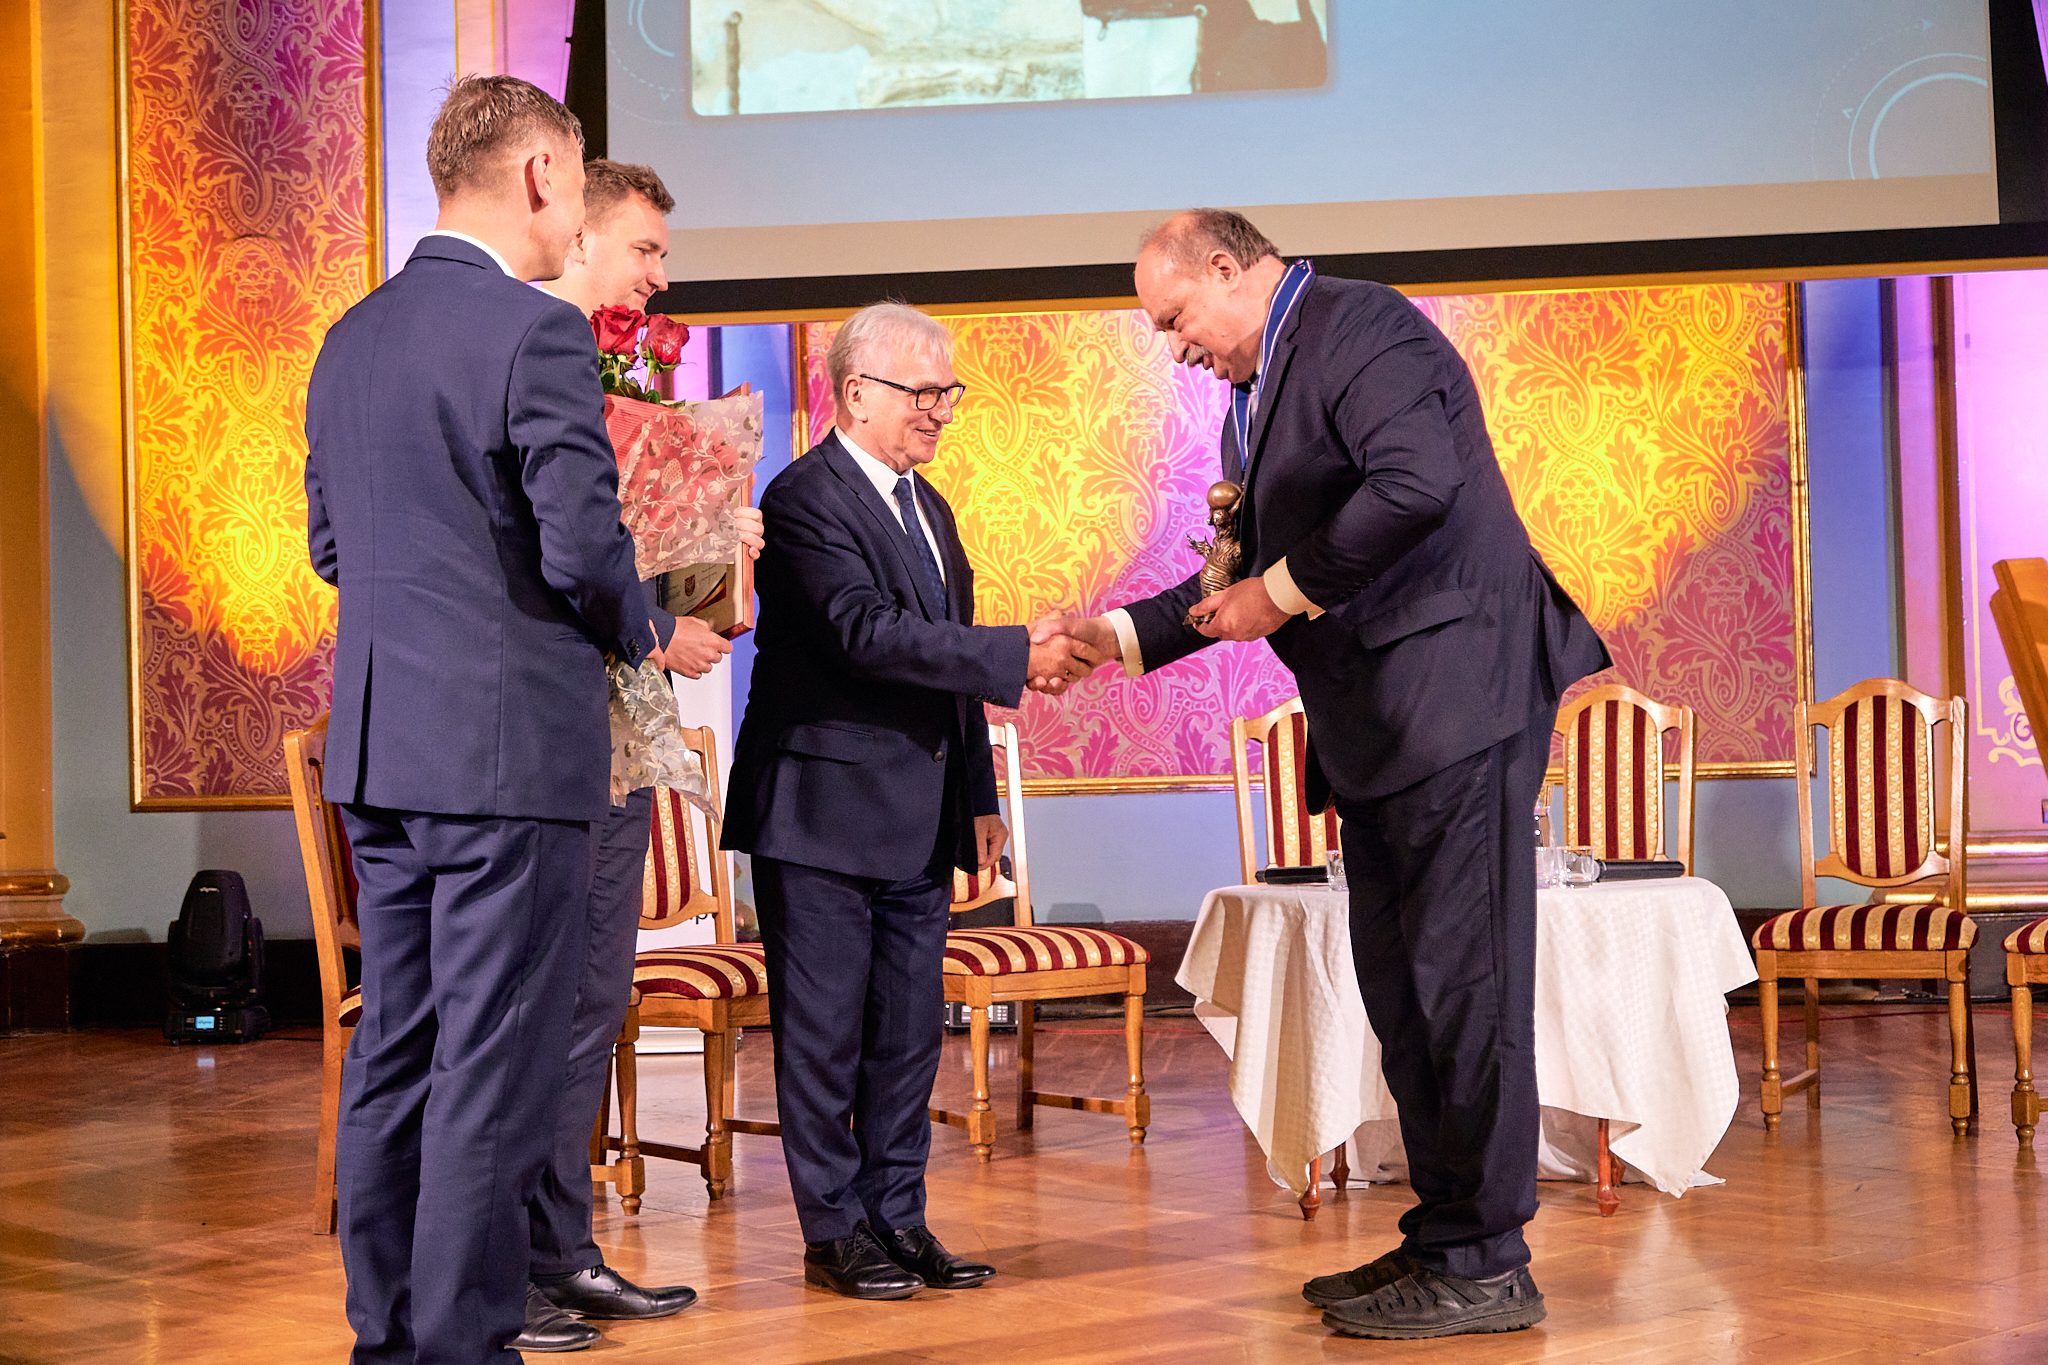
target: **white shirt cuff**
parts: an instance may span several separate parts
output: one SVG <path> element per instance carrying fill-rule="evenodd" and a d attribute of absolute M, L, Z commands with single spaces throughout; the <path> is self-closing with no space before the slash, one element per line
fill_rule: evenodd
<path fill-rule="evenodd" d="M 1306 613 L 1312 621 L 1324 614 L 1323 610 L 1308 600 L 1295 584 L 1284 557 L 1272 564 L 1262 577 L 1269 595 L 1277 606 L 1290 615 Z"/>
<path fill-rule="evenodd" d="M 1119 607 L 1106 612 L 1105 617 L 1115 632 L 1119 643 L 1122 664 L 1126 677 L 1134 678 L 1142 675 L 1144 671 L 1141 649 L 1132 619 L 1124 608 Z"/>

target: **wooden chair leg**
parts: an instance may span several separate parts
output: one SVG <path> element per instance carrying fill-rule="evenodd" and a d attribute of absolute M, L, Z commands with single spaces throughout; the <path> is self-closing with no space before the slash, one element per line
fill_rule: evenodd
<path fill-rule="evenodd" d="M 1137 1146 L 1144 1142 L 1149 1123 L 1149 1097 L 1145 1092 L 1143 1076 L 1143 1012 L 1144 998 L 1142 988 L 1138 993 L 1125 995 L 1125 1029 L 1129 1074 L 1124 1104 L 1124 1111 L 1132 1145 Z"/>
<path fill-rule="evenodd" d="M 1616 1181 L 1615 1163 L 1611 1152 L 1609 1119 L 1600 1118 L 1597 1125 L 1597 1178 L 1596 1201 L 1600 1217 L 1610 1217 L 1618 1210 L 1620 1201 L 1615 1189 Z"/>
<path fill-rule="evenodd" d="M 617 1184 L 625 1216 L 636 1216 L 640 1208 L 645 1187 L 645 1168 L 638 1141 L 637 1126 L 637 1011 L 630 1011 L 622 1032 L 615 1045 L 614 1058 L 621 1132 L 617 1164 L 621 1177 Z"/>
<path fill-rule="evenodd" d="M 338 1196 L 336 1178 L 336 1145 L 338 1129 L 340 1080 L 347 1035 L 345 1031 L 340 1037 L 323 1037 L 323 1069 L 320 1112 L 320 1126 L 316 1144 L 316 1163 L 312 1208 L 312 1224 L 315 1235 L 334 1235 L 338 1226 Z"/>
<path fill-rule="evenodd" d="M 1782 1080 L 1779 1063 L 1779 1000 L 1778 981 L 1772 974 L 1774 965 L 1760 962 L 1759 997 L 1763 1071 L 1760 1093 L 1760 1103 L 1766 1132 L 1776 1131 L 1780 1125 L 1782 1108 Z"/>
<path fill-rule="evenodd" d="M 1807 1107 L 1814 1110 L 1820 1107 L 1819 1073 L 1820 1051 L 1819 979 L 1809 977 L 1802 980 L 1804 994 L 1803 1007 L 1806 1043 L 1806 1070 L 1814 1078 L 1807 1089 Z"/>
<path fill-rule="evenodd" d="M 1342 1193 L 1347 1190 L 1350 1171 L 1348 1160 L 1347 1143 L 1341 1143 L 1334 1151 L 1332 1161 L 1332 1182 L 1338 1192 Z"/>
<path fill-rule="evenodd" d="M 1020 1131 L 1030 1131 L 1034 1124 L 1037 1094 L 1034 1088 L 1035 1035 L 1035 1000 L 1016 1001 L 1018 1035 L 1019 1102 L 1017 1126 Z"/>
<path fill-rule="evenodd" d="M 2016 1080 L 2012 1098 L 2012 1111 L 2019 1144 L 2023 1147 L 2031 1147 L 2038 1123 L 2041 1099 L 2035 1089 L 2031 1072 L 2032 1001 L 2029 984 L 2014 983 L 2011 987 L 2013 1030 L 2015 1047 Z"/>
<path fill-rule="evenodd" d="M 1310 1162 L 1308 1173 L 1308 1187 L 1297 1203 L 1304 1221 L 1314 1221 L 1322 1203 L 1320 1191 L 1321 1173 L 1321 1158 L 1319 1156 Z"/>
<path fill-rule="evenodd" d="M 1948 1108 L 1955 1137 L 1966 1137 L 1970 1131 L 1973 1102 L 1972 1069 L 1970 1055 L 1970 1032 L 1971 1024 L 1966 980 L 1950 980 L 1948 984 L 1948 999 L 1952 1049 L 1952 1066 Z"/>
<path fill-rule="evenodd" d="M 985 1164 L 992 1159 L 995 1122 L 990 1097 L 990 1054 L 989 1005 L 985 1003 L 970 1004 L 970 1048 L 972 1056 L 974 1095 L 973 1105 L 968 1116 L 967 1131 L 978 1161 Z"/>
<path fill-rule="evenodd" d="M 731 1034 L 725 1029 L 705 1029 L 703 1033 L 704 1042 L 703 1059 L 707 1114 L 706 1135 L 702 1152 L 702 1170 L 710 1200 L 725 1196 L 731 1177 L 731 1135 L 726 1123 L 732 1110 L 735 1067 Z"/>

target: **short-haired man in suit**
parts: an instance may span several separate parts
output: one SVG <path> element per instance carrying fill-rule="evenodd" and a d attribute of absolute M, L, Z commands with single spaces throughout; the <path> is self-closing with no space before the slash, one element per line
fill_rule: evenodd
<path fill-rule="evenodd" d="M 927 1287 L 977 1286 L 996 1271 L 950 1254 L 926 1226 L 924 1174 L 930 1139 L 928 1108 L 943 1038 L 942 964 L 953 870 L 991 867 L 1009 838 L 999 814 L 983 701 L 1014 707 L 1027 684 L 1054 692 L 1098 662 L 1089 649 L 1064 637 L 1034 646 L 1025 627 L 973 625 L 973 578 L 947 502 L 915 470 L 930 461 L 961 397 L 946 329 L 912 308 L 882 303 L 846 321 L 826 358 L 836 402 L 835 430 L 771 482 L 761 498 L 767 542 L 758 566 L 758 652 L 729 788 L 724 847 L 750 853 L 771 992 L 778 1105 L 786 1161 L 804 1238 L 806 1281 L 855 1298 L 900 1299 Z"/>
<path fill-rule="evenodd" d="M 1101 618 L 1040 622 L 1033 638 L 1071 629 L 1136 674 L 1171 663 L 1218 639 L 1265 639 L 1297 678 L 1309 724 L 1309 807 L 1341 814 L 1357 977 L 1400 1116 L 1416 1205 L 1401 1218 L 1402 1245 L 1358 1268 L 1309 1281 L 1303 1292 L 1344 1335 L 1406 1339 L 1527 1327 L 1544 1317 L 1521 1228 L 1535 1214 L 1538 1112 L 1533 1047 L 1535 892 L 1530 813 L 1547 761 L 1551 728 L 1563 689 L 1610 662 L 1597 635 L 1531 547 L 1493 453 L 1475 388 L 1461 356 L 1417 309 L 1384 285 L 1316 276 L 1310 262 L 1285 263 L 1257 228 L 1235 212 L 1197 209 L 1171 218 L 1144 241 L 1135 272 L 1140 303 L 1184 363 L 1201 365 L 1234 387 L 1222 437 L 1223 475 L 1244 488 L 1237 526 L 1247 578 L 1212 596 L 1195 578 Z"/>
<path fill-rule="evenodd" d="M 560 104 L 523 80 L 484 76 L 455 82 L 431 130 L 427 153 L 441 214 L 402 270 L 333 324 L 311 377 L 307 403 L 309 542 L 314 569 L 339 589 L 339 622 L 324 793 L 340 806 L 359 882 L 363 1009 L 344 1072 L 336 1166 L 354 1362 L 487 1362 L 520 1334 L 527 1292 L 529 1208 L 556 1121 L 582 954 L 593 823 L 607 814 L 610 746 L 604 657 L 662 662 L 674 621 L 648 608 L 620 511 L 589 326 L 575 308 L 524 283 L 557 275 L 584 216 L 580 126 Z"/>
<path fill-rule="evenodd" d="M 666 1317 L 687 1308 L 697 1296 L 689 1286 L 640 1287 L 606 1264 L 592 1236 L 593 1196 L 588 1150 L 593 1123 L 603 1103 L 611 1056 L 630 998 L 653 796 L 652 787 L 635 790 L 593 827 L 594 870 L 588 906 L 587 939 L 556 1136 L 533 1203 L 531 1280 L 538 1294 L 529 1296 L 527 1321 L 516 1349 L 561 1352 L 594 1343 L 599 1333 L 568 1315 L 595 1320 L 633 1320 Z M 561 276 L 542 287 L 586 315 L 608 305 L 639 310 L 667 284 L 664 262 L 670 248 L 667 215 L 676 203 L 652 168 L 600 159 L 585 163 L 585 224 L 573 242 Z M 680 617 L 665 653 L 669 666 L 692 679 L 706 676 L 732 647 L 695 616 Z M 758 509 L 740 508 L 741 536 L 753 551 L 760 548 Z"/>

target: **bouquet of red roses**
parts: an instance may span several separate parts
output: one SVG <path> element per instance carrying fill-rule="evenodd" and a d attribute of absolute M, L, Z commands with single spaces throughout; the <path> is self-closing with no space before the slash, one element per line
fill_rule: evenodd
<path fill-rule="evenodd" d="M 664 399 L 652 386 L 660 375 L 677 367 L 689 334 L 685 324 L 621 307 L 606 307 L 591 316 L 605 394 L 604 416 L 618 464 L 623 521 L 634 538 L 637 570 L 643 579 L 662 579 L 666 609 L 702 617 L 723 633 L 738 634 L 752 625 L 750 562 L 740 550 L 733 511 L 751 496 L 752 472 L 760 453 L 764 417 L 762 396 L 740 391 L 707 402 Z M 645 377 L 637 383 L 630 375 L 638 368 Z"/>

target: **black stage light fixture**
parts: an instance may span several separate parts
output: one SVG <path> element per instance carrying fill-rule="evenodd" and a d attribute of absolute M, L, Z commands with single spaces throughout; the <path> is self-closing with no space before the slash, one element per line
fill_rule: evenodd
<path fill-rule="evenodd" d="M 191 879 L 177 921 L 169 926 L 167 962 L 169 1007 L 163 1032 L 170 1043 L 247 1042 L 260 1039 L 271 1023 L 263 1003 L 264 943 L 262 922 L 252 914 L 242 875 L 232 870 L 201 870 Z"/>

